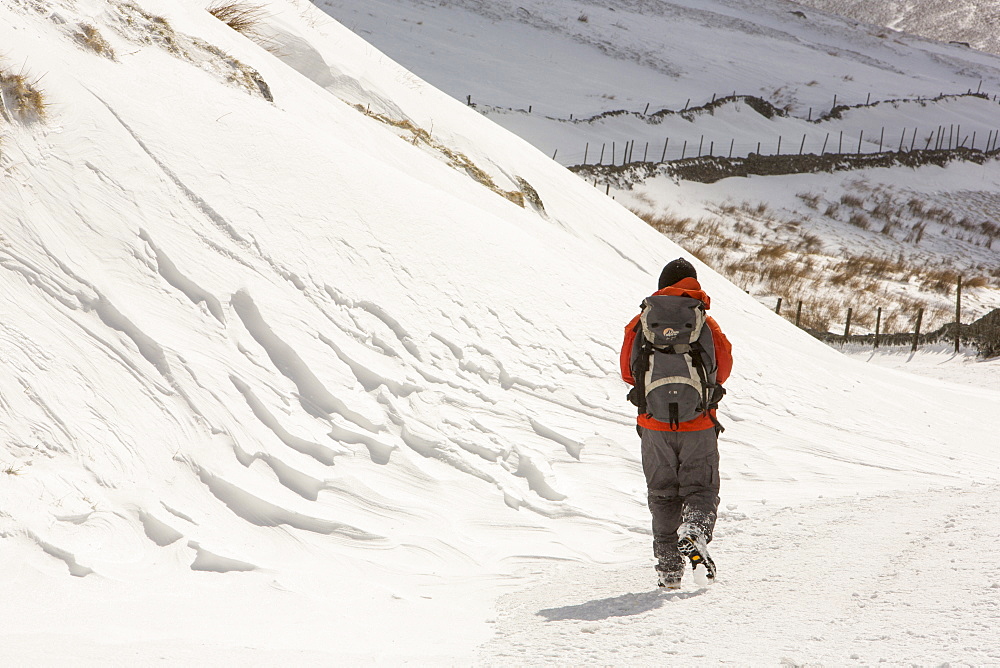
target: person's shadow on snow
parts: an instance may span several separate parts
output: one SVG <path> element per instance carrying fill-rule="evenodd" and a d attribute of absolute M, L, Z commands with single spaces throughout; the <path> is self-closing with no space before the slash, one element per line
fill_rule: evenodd
<path fill-rule="evenodd" d="M 639 615 L 661 607 L 666 603 L 690 598 L 700 595 L 707 590 L 703 588 L 688 592 L 667 592 L 661 590 L 620 595 L 615 597 L 595 600 L 575 605 L 540 610 L 536 614 L 543 617 L 549 622 L 567 620 L 597 621 L 615 617 L 623 617 Z"/>

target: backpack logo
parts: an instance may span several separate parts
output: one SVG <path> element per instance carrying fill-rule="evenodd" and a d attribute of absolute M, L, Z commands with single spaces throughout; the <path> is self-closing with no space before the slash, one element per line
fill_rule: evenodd
<path fill-rule="evenodd" d="M 668 340 L 676 338 L 680 333 L 679 331 L 671 327 L 668 327 L 663 330 L 662 334 L 664 338 L 668 339 Z"/>

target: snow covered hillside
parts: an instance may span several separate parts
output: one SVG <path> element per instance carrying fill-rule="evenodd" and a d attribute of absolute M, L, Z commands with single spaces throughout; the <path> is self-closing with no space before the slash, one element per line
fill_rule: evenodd
<path fill-rule="evenodd" d="M 871 3 L 860 0 L 797 0 L 800 5 L 846 16 L 858 20 L 943 41 L 954 41 L 979 50 L 1000 53 L 1000 37 L 996 34 L 995 26 L 1000 18 L 1000 5 L 993 0 L 890 0 L 886 2 Z"/>
<path fill-rule="evenodd" d="M 288 0 L 267 3 L 267 50 L 230 29 L 193 0 L 20 0 L 0 4 L 2 114 L 0 118 L 0 516 L 2 655 L 12 665 L 190 664 L 194 665 L 506 663 L 508 630 L 522 624 L 509 600 L 552 582 L 577 606 L 608 586 L 645 590 L 633 612 L 663 630 L 679 612 L 671 599 L 652 599 L 648 517 L 632 416 L 616 367 L 622 327 L 679 247 L 526 142 L 431 86 L 310 5 Z M 725 408 L 724 515 L 717 560 L 726 574 L 716 590 L 683 592 L 708 604 L 751 576 L 743 556 L 765 549 L 759 541 L 721 540 L 745 527 L 762 534 L 773 517 L 833 496 L 835 514 L 853 497 L 955 487 L 981 507 L 995 505 L 1000 471 L 994 423 L 1000 392 L 916 378 L 852 361 L 800 332 L 704 265 L 697 264 L 717 319 L 733 341 L 737 362 Z M 955 612 L 956 643 L 927 638 L 924 648 L 986 661 L 993 651 L 967 611 Z M 763 628 L 745 623 L 724 658 L 775 661 L 787 650 L 758 643 Z M 802 586 L 838 568 L 822 558 L 831 543 L 804 538 Z M 868 663 L 886 653 L 879 640 L 861 637 L 850 649 Z M 963 524 L 963 560 L 991 546 Z M 605 663 L 615 645 L 602 641 L 578 659 Z M 893 532 L 872 548 L 886 556 L 904 549 Z M 934 578 L 966 588 L 965 571 L 940 571 Z M 811 656 L 842 657 L 839 643 L 817 644 Z M 776 608 L 800 595 L 777 587 L 769 601 Z M 652 644 L 636 660 L 658 662 Z M 974 611 L 993 625 L 996 608 Z M 723 606 L 725 616 L 742 617 L 740 606 Z M 999 577 L 987 556 L 985 578 Z"/>
<path fill-rule="evenodd" d="M 934 329 L 954 319 L 953 291 L 959 273 L 965 277 L 967 323 L 1000 305 L 1000 199 L 1000 166 L 982 153 L 995 151 L 1000 130 L 1000 57 L 823 13 L 788 2 L 591 2 L 587 1 L 375 0 L 363 6 L 341 0 L 317 0 L 316 4 L 418 74 L 525 139 L 564 166 L 597 165 L 580 171 L 581 177 L 635 211 L 670 221 L 664 232 L 767 304 L 803 302 L 809 326 L 842 332 L 848 307 L 853 309 L 855 330 L 874 331 L 877 307 L 892 315 L 893 331 L 911 331 L 918 308 L 925 308 L 924 327 Z M 973 150 L 974 162 L 726 179 L 707 184 L 678 180 L 652 163 L 704 156 L 905 154 L 960 147 Z M 778 252 L 783 272 L 775 277 L 755 266 L 757 259 Z"/>

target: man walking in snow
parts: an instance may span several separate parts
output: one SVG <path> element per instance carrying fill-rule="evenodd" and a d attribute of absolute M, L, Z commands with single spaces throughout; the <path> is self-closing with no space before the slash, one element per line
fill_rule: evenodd
<path fill-rule="evenodd" d="M 652 515 L 653 547 L 659 586 L 679 589 L 686 557 L 690 560 L 696 580 L 713 581 L 716 570 L 707 550 L 716 522 L 720 490 L 718 436 L 722 429 L 714 413 L 732 366 L 731 345 L 713 318 L 705 315 L 711 300 L 698 283 L 695 267 L 681 257 L 666 264 L 659 278 L 659 290 L 643 301 L 642 312 L 627 325 L 620 359 L 622 378 L 633 387 L 628 397 L 638 408 L 637 429 L 641 437 L 642 462 L 647 484 L 648 505 Z"/>

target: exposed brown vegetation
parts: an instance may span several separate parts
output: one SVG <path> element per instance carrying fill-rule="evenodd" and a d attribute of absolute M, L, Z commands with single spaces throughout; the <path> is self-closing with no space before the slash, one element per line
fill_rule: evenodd
<path fill-rule="evenodd" d="M 818 209 L 820 201 L 822 200 L 822 196 L 818 194 L 809 192 L 803 192 L 796 195 L 806 206 L 812 209 Z"/>
<path fill-rule="evenodd" d="M 725 221 L 718 217 L 689 218 L 669 212 L 653 214 L 636 210 L 635 214 L 736 284 L 760 293 L 784 297 L 785 306 L 782 315 L 791 321 L 798 315 L 802 326 L 821 331 L 844 327 L 848 308 L 852 309 L 852 331 L 874 331 L 879 306 L 883 308 L 879 325 L 882 332 L 912 331 L 917 310 L 924 309 L 923 326 L 925 331 L 948 322 L 954 316 L 953 307 L 944 307 L 931 294 L 951 295 L 959 276 L 953 268 L 911 261 L 902 255 L 852 254 L 836 257 L 821 254 L 823 242 L 817 235 L 804 231 L 799 221 L 773 217 L 766 205 L 744 202 L 740 204 L 726 203 L 718 207 L 718 214 L 732 219 Z M 849 199 L 847 204 L 856 206 L 854 225 L 870 220 L 864 212 L 864 199 Z M 977 275 L 963 283 L 969 289 L 986 287 L 992 284 L 987 276 Z M 925 296 L 908 294 L 890 287 L 894 284 L 913 284 L 919 286 Z M 909 230 L 913 236 L 920 237 L 922 223 Z M 887 221 L 888 233 L 901 225 L 896 221 Z M 800 300 L 804 304 L 800 313 L 796 307 Z M 993 273 L 1000 279 L 1000 267 Z"/>
<path fill-rule="evenodd" d="M 25 122 L 40 121 L 46 118 L 48 104 L 44 94 L 38 86 L 38 79 L 32 80 L 22 73 L 12 73 L 0 68 L 0 115 L 9 122 L 18 121 Z"/>
<path fill-rule="evenodd" d="M 465 155 L 435 140 L 429 132 L 407 119 L 395 119 L 372 111 L 357 103 L 355 108 L 369 117 L 406 133 L 402 137 L 414 145 L 426 145 L 446 159 L 450 166 L 466 174 L 489 189 L 523 208 L 527 200 L 537 210 L 544 213 L 544 206 L 538 193 L 526 180 L 516 177 L 520 189 L 511 191 L 504 190 L 497 185 L 492 177 Z"/>
<path fill-rule="evenodd" d="M 95 26 L 85 23 L 80 23 L 78 32 L 74 32 L 73 36 L 81 46 L 99 55 L 115 60 L 116 56 L 114 49 Z"/>
<path fill-rule="evenodd" d="M 268 38 L 262 33 L 261 29 L 264 20 L 267 16 L 266 9 L 263 5 L 259 5 L 242 2 L 234 2 L 224 0 L 208 7 L 207 11 L 234 30 L 251 40 L 263 46 L 270 46 Z"/>
<path fill-rule="evenodd" d="M 869 230 L 871 225 L 870 220 L 864 213 L 854 212 L 848 217 L 848 223 L 863 230 Z"/>

